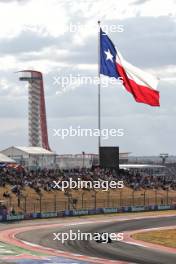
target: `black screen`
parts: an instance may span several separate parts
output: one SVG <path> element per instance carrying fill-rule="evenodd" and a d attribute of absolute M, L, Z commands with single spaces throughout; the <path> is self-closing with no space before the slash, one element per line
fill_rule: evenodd
<path fill-rule="evenodd" d="M 119 147 L 100 147 L 100 167 L 104 168 L 119 169 Z"/>

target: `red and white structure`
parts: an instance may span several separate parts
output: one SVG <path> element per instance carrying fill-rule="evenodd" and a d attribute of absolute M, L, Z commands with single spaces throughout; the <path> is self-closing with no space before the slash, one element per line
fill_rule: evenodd
<path fill-rule="evenodd" d="M 46 117 L 45 98 L 44 93 L 44 89 L 42 73 L 37 71 L 28 70 L 24 70 L 19 72 L 19 80 L 22 81 L 27 81 L 29 85 L 28 86 L 28 104 L 29 108 L 28 117 L 28 122 L 29 146 L 36 147 L 41 147 L 45 149 L 50 150 L 48 139 L 47 122 Z"/>

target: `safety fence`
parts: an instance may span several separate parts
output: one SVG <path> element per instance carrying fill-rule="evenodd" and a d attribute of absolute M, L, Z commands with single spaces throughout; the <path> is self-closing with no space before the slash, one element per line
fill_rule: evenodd
<path fill-rule="evenodd" d="M 131 196 L 125 197 L 120 196 L 114 198 L 107 194 L 105 194 L 103 199 L 98 198 L 96 193 L 90 198 L 88 198 L 82 193 L 79 198 L 73 198 L 70 194 L 64 199 L 60 199 L 55 193 L 51 198 L 47 199 L 41 195 L 34 199 L 32 199 L 29 197 L 19 197 L 18 201 L 13 201 L 12 199 L 8 199 L 6 204 L 8 208 L 14 209 L 13 212 L 20 212 L 23 214 L 27 213 L 31 213 L 54 212 L 58 212 L 68 210 L 95 210 L 98 208 L 117 208 L 141 206 L 145 207 L 156 206 L 176 206 L 176 196 L 170 196 L 168 191 L 165 196 L 161 196 L 156 192 L 154 196 L 150 196 L 144 191 L 141 195 L 136 197 L 134 192 L 132 192 Z"/>
<path fill-rule="evenodd" d="M 161 197 L 156 195 L 152 197 L 146 195 L 145 191 L 140 197 L 136 197 L 132 193 L 131 197 L 123 198 L 120 196 L 115 198 L 111 198 L 107 196 L 104 197 L 104 199 L 99 199 L 95 193 L 91 199 L 86 197 L 83 195 L 76 199 L 69 196 L 64 199 L 60 199 L 55 195 L 49 199 L 44 198 L 46 197 L 39 196 L 35 199 L 31 199 L 30 197 L 20 197 L 17 202 L 10 199 L 7 200 L 7 208 L 19 208 L 18 212 L 19 211 L 24 212 L 36 212 L 49 211 L 47 212 L 53 211 L 57 211 L 75 209 L 85 209 L 108 208 L 115 208 L 125 206 L 136 206 L 141 205 L 145 206 L 154 205 L 164 205 L 162 204 L 171 205 L 176 204 L 176 197 L 170 197 L 169 194 Z"/>
<path fill-rule="evenodd" d="M 69 194 L 63 199 L 59 198 L 55 193 L 49 198 L 47 200 L 45 196 L 39 195 L 35 198 L 31 197 L 24 197 L 19 196 L 17 200 L 13 199 L 7 199 L 6 204 L 7 208 L 10 208 L 11 216 L 16 215 L 23 215 L 24 217 L 30 215 L 34 218 L 33 215 L 36 215 L 38 219 L 38 217 L 42 217 L 43 214 L 47 215 L 52 213 L 53 217 L 59 215 L 57 214 L 61 212 L 82 211 L 90 211 L 97 212 L 101 207 L 101 213 L 104 207 L 105 209 L 115 210 L 120 207 L 120 211 L 127 211 L 123 208 L 132 208 L 131 211 L 133 211 L 133 208 L 143 208 L 146 210 L 155 210 L 161 208 L 175 209 L 176 205 L 176 197 L 172 193 L 166 192 L 161 196 L 156 190 L 152 196 L 147 193 L 147 191 L 141 192 L 140 196 L 136 194 L 135 190 L 129 195 L 121 195 L 121 194 L 117 197 L 112 197 L 108 192 L 103 194 L 103 198 L 98 196 L 98 192 L 95 192 L 92 196 L 88 198 L 85 192 L 82 192 L 78 198 L 76 198 Z M 8 217 L 3 219 L 9 220 Z"/>

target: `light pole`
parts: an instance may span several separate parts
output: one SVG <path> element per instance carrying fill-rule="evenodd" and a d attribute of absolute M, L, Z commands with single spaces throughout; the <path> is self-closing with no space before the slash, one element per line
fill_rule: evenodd
<path fill-rule="evenodd" d="M 165 165 L 166 160 L 169 156 L 168 153 L 162 153 L 161 152 L 160 157 L 162 160 L 162 164 Z"/>
<path fill-rule="evenodd" d="M 82 155 L 82 162 L 83 160 L 82 165 L 83 170 L 85 166 L 85 152 L 83 150 Z"/>

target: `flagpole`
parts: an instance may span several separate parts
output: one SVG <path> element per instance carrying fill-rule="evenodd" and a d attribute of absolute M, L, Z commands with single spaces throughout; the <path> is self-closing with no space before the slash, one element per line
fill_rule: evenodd
<path fill-rule="evenodd" d="M 98 125 L 99 133 L 98 142 L 98 146 L 99 162 L 99 166 L 100 164 L 100 155 L 101 139 L 101 91 L 100 74 L 100 23 L 102 22 L 98 21 L 98 81 L 99 79 L 98 84 Z"/>

